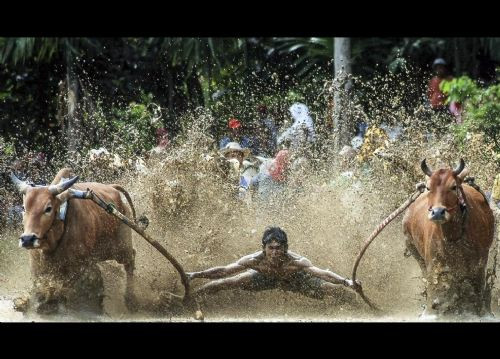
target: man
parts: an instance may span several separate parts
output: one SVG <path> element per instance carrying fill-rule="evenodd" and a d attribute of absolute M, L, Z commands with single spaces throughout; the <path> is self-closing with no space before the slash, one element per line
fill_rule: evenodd
<path fill-rule="evenodd" d="M 219 149 L 223 149 L 231 142 L 238 142 L 243 147 L 252 150 L 253 144 L 252 140 L 247 136 L 243 135 L 242 130 L 242 124 L 239 120 L 235 118 L 231 118 L 228 122 L 229 134 L 221 139 L 219 145 Z"/>
<path fill-rule="evenodd" d="M 290 106 L 289 111 L 294 121 L 294 123 L 278 137 L 277 141 L 278 145 L 287 140 L 291 141 L 291 148 L 295 150 L 308 144 L 312 144 L 316 141 L 316 137 L 313 120 L 309 113 L 309 109 L 305 104 L 299 103 L 295 103 Z"/>
<path fill-rule="evenodd" d="M 260 156 L 271 157 L 275 155 L 277 148 L 277 131 L 276 126 L 272 118 L 268 112 L 267 106 L 262 104 L 257 107 L 258 118 L 257 123 L 257 128 L 260 146 L 258 153 Z"/>
<path fill-rule="evenodd" d="M 199 272 L 193 272 L 187 273 L 189 280 L 200 278 L 215 279 L 202 286 L 194 293 L 196 298 L 206 294 L 212 293 L 222 290 L 237 288 L 253 291 L 258 291 L 279 288 L 286 291 L 297 292 L 316 299 L 322 299 L 327 295 L 343 300 L 348 294 L 340 285 L 356 290 L 360 285 L 360 281 L 352 281 L 330 271 L 315 267 L 308 259 L 288 250 L 287 234 L 278 227 L 270 227 L 264 233 L 262 239 L 263 250 L 243 257 L 237 261 L 226 266 L 215 267 Z"/>
<path fill-rule="evenodd" d="M 149 152 L 152 154 L 158 154 L 166 152 L 167 147 L 169 146 L 170 142 L 167 129 L 163 127 L 162 128 L 158 128 L 156 131 L 156 147 L 155 147 Z"/>
<path fill-rule="evenodd" d="M 242 166 L 243 162 L 250 154 L 250 149 L 242 147 L 238 142 L 228 142 L 220 151 L 220 152 L 226 159 L 231 160 L 236 160 L 239 164 L 240 168 Z"/>
<path fill-rule="evenodd" d="M 246 148 L 242 148 L 239 143 L 235 142 L 229 142 L 220 152 L 233 166 L 234 173 L 237 173 L 239 178 L 239 189 L 238 194 L 240 198 L 244 198 L 250 186 L 251 181 L 253 177 L 257 174 L 257 168 L 252 168 L 252 164 L 244 160 L 250 155 L 250 149 Z"/>
<path fill-rule="evenodd" d="M 462 107 L 460 103 L 453 101 L 449 103 L 449 105 L 446 104 L 447 96 L 440 88 L 442 81 L 449 81 L 453 80 L 453 76 L 449 73 L 448 65 L 444 59 L 438 58 L 433 63 L 433 69 L 436 75 L 430 79 L 427 92 L 428 97 L 431 108 L 435 111 L 453 115 L 457 123 L 462 123 Z"/>
<path fill-rule="evenodd" d="M 440 85 L 443 80 L 451 80 L 452 76 L 450 75 L 448 70 L 446 61 L 441 58 L 437 58 L 433 63 L 432 67 L 435 74 L 430 80 L 428 86 L 428 90 L 427 92 L 430 105 L 433 110 L 446 110 L 446 106 L 445 103 L 446 99 L 446 95 L 440 90 Z"/>

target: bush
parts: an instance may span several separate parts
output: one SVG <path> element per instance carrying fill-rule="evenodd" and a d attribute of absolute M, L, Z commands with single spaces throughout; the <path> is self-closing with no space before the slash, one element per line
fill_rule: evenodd
<path fill-rule="evenodd" d="M 139 155 L 146 151 L 151 150 L 156 144 L 156 130 L 164 125 L 162 119 L 161 108 L 153 102 L 153 96 L 150 94 L 143 94 L 139 102 L 132 102 L 124 107 L 112 107 L 106 114 L 101 103 L 97 103 L 95 107 L 86 111 L 83 115 L 85 125 L 93 136 L 89 138 L 84 138 L 84 153 L 92 148 L 104 147 L 112 152 L 128 158 L 134 155 Z"/>
<path fill-rule="evenodd" d="M 454 101 L 462 104 L 463 112 L 463 123 L 453 126 L 453 132 L 460 142 L 464 143 L 469 134 L 479 133 L 484 134 L 487 140 L 493 141 L 496 152 L 500 152 L 500 84 L 492 85 L 486 88 L 482 88 L 477 85 L 475 81 L 466 76 L 464 76 L 448 81 L 442 81 L 441 88 L 444 93 L 448 95 L 447 103 Z"/>

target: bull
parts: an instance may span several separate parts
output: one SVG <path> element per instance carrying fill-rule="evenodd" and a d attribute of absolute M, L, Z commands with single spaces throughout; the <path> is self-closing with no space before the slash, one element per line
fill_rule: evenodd
<path fill-rule="evenodd" d="M 30 300 L 35 298 L 35 309 L 40 313 L 56 313 L 62 303 L 71 305 L 69 290 L 77 288 L 82 290 L 73 298 L 85 297 L 95 304 L 89 304 L 92 311 L 102 312 L 102 294 L 96 296 L 86 293 L 92 286 L 77 285 L 79 279 L 86 278 L 83 273 L 90 273 L 91 278 L 100 277 L 95 281 L 102 293 L 102 279 L 96 265 L 99 261 L 114 260 L 124 265 L 127 281 L 125 296 L 125 303 L 130 311 L 134 311 L 136 307 L 133 278 L 135 262 L 135 250 L 132 243 L 131 229 L 116 218 L 104 211 L 91 201 L 72 199 L 76 196 L 70 188 L 81 190 L 90 189 L 107 202 L 114 204 L 121 213 L 129 217 L 131 212 L 135 221 L 135 210 L 129 195 L 120 185 L 109 185 L 98 183 L 76 183 L 78 176 L 68 179 L 71 169 L 63 168 L 56 176 L 49 186 L 34 186 L 18 179 L 15 175 L 11 173 L 11 179 L 23 195 L 24 212 L 23 217 L 24 232 L 19 239 L 19 246 L 29 250 L 30 267 L 34 288 Z M 58 284 L 59 291 L 42 294 L 41 283 L 51 283 L 54 279 Z"/>
<path fill-rule="evenodd" d="M 426 190 L 408 209 L 403 219 L 403 229 L 406 236 L 407 256 L 413 255 L 420 266 L 426 287 L 426 306 L 423 315 L 434 317 L 453 314 L 464 314 L 483 315 L 489 312 L 491 297 L 485 286 L 485 278 L 489 249 L 492 243 L 494 234 L 494 216 L 486 198 L 476 189 L 463 182 L 467 172 L 463 158 L 455 169 L 445 169 L 431 170 L 424 159 L 421 163 L 421 169 L 427 175 Z"/>

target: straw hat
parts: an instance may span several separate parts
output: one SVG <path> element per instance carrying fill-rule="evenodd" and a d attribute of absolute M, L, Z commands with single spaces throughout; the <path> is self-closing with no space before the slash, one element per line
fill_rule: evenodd
<path fill-rule="evenodd" d="M 227 153 L 238 151 L 236 152 L 242 152 L 244 157 L 245 158 L 249 156 L 251 151 L 249 148 L 242 148 L 239 143 L 235 142 L 230 142 L 221 150 L 221 154 L 225 156 L 226 156 Z"/>

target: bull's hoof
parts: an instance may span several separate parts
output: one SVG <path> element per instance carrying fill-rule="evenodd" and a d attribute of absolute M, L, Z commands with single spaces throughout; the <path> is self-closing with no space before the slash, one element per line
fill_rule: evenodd
<path fill-rule="evenodd" d="M 438 319 L 438 316 L 436 312 L 432 310 L 427 310 L 429 309 L 425 306 L 424 305 L 424 309 L 420 315 L 419 314 L 419 319 L 425 321 L 434 321 Z"/>
<path fill-rule="evenodd" d="M 138 301 L 134 295 L 126 295 L 125 298 L 125 303 L 127 308 L 130 313 L 135 313 L 138 311 L 139 307 Z"/>
<path fill-rule="evenodd" d="M 13 299 L 13 307 L 15 311 L 26 313 L 29 307 L 29 296 L 27 295 Z"/>
<path fill-rule="evenodd" d="M 195 319 L 199 321 L 204 321 L 204 315 L 202 311 L 201 310 L 197 310 L 195 313 Z"/>
<path fill-rule="evenodd" d="M 51 300 L 46 302 L 40 303 L 36 306 L 36 311 L 38 314 L 47 315 L 53 315 L 59 313 L 59 302 L 55 300 Z"/>

